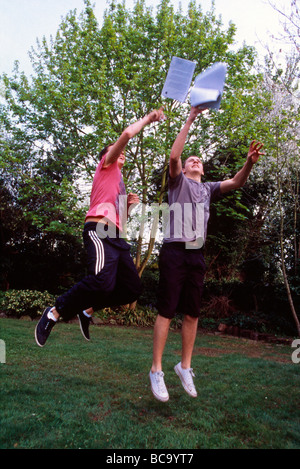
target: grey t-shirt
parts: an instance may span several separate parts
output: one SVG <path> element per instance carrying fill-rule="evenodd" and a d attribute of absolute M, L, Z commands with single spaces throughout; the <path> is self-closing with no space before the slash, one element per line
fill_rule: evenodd
<path fill-rule="evenodd" d="M 167 218 L 164 222 L 165 226 L 164 234 L 164 242 L 193 242 L 198 240 L 198 245 L 194 247 L 202 247 L 206 239 L 207 233 L 207 226 L 210 214 L 210 203 L 221 199 L 220 182 L 210 182 L 200 183 L 188 178 L 182 172 L 175 178 L 169 178 L 169 190 L 168 194 L 169 200 L 169 212 Z"/>

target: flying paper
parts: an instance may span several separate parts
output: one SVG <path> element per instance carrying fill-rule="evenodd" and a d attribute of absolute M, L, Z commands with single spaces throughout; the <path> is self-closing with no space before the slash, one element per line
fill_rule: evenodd
<path fill-rule="evenodd" d="M 179 58 L 174 56 L 172 59 L 164 85 L 162 92 L 163 97 L 177 100 L 183 103 L 186 99 L 189 90 L 196 64 L 196 63 L 188 60 Z"/>
<path fill-rule="evenodd" d="M 219 61 L 196 77 L 195 83 L 190 93 L 190 99 L 192 107 L 210 108 L 218 110 L 220 107 L 221 100 L 224 87 L 227 68 L 226 64 Z"/>

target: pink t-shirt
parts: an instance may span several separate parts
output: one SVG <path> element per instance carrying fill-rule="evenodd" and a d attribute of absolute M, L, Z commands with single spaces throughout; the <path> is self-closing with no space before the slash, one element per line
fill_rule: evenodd
<path fill-rule="evenodd" d="M 125 215 L 126 217 L 125 210 L 127 208 L 126 195 L 126 190 L 121 171 L 120 170 L 117 161 L 105 168 L 104 165 L 106 155 L 104 155 L 98 165 L 94 176 L 91 194 L 90 197 L 90 207 L 85 217 L 100 217 L 102 216 L 108 219 L 113 223 L 122 231 L 122 220 Z"/>

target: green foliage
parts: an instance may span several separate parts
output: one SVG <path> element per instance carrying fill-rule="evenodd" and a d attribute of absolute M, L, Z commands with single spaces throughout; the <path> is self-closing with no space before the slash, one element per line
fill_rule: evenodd
<path fill-rule="evenodd" d="M 272 331 L 273 333 L 276 331 L 275 327 L 270 324 L 269 317 L 261 313 L 257 312 L 251 312 L 253 313 L 248 315 L 241 313 L 236 313 L 226 319 L 225 320 L 225 324 L 233 326 L 238 326 L 239 328 L 253 331 L 262 332 Z"/>
<path fill-rule="evenodd" d="M 45 38 L 30 52 L 34 73 L 30 80 L 16 68 L 14 77 L 3 76 L 6 104 L 1 111 L 1 122 L 4 134 L 2 144 L 5 157 L 0 159 L 2 167 L 19 182 L 18 195 L 25 214 L 38 229 L 55 232 L 75 232 L 82 213 L 80 209 L 84 203 L 77 185 L 78 178 L 90 182 L 96 164 L 98 151 L 108 143 L 115 140 L 129 123 L 142 117 L 152 109 L 162 105 L 161 91 L 172 56 L 177 55 L 197 62 L 196 74 L 216 61 L 225 61 L 229 64 L 227 87 L 223 100 L 224 109 L 230 109 L 230 113 L 211 113 L 189 137 L 197 144 L 191 145 L 191 151 L 198 151 L 204 146 L 212 148 L 239 129 L 240 135 L 233 134 L 237 144 L 247 132 L 247 122 L 253 122 L 253 112 L 257 112 L 255 90 L 258 77 L 250 73 L 255 59 L 253 49 L 245 46 L 235 53 L 229 49 L 234 40 L 235 26 L 231 24 L 226 31 L 213 8 L 205 14 L 195 2 L 190 3 L 187 16 L 175 11 L 169 0 L 162 0 L 155 17 L 152 7 L 146 7 L 145 1 L 137 1 L 132 11 L 126 9 L 125 3 L 110 1 L 100 29 L 89 1 L 85 1 L 85 10 L 77 17 L 75 12 L 70 12 L 61 24 L 55 38 L 51 38 L 49 44 Z M 128 146 L 125 178 L 133 190 L 143 195 L 143 199 L 159 197 L 161 188 L 155 196 L 151 189 L 153 168 L 158 169 L 165 165 L 174 139 L 186 117 L 188 110 L 167 99 L 164 104 L 169 121 L 142 133 Z M 243 116 L 243 129 L 236 121 L 238 113 Z"/>
<path fill-rule="evenodd" d="M 231 49 L 236 29 L 233 23 L 225 28 L 213 7 L 206 13 L 192 0 L 187 15 L 175 10 L 169 0 L 163 0 L 155 12 L 142 1 L 137 1 L 132 10 L 127 9 L 124 2 L 109 1 L 101 28 L 97 22 L 91 3 L 86 0 L 84 9 L 79 15 L 73 10 L 63 19 L 54 38 L 38 40 L 30 55 L 34 72 L 30 79 L 16 67 L 12 76 L 2 76 L 4 101 L 0 109 L 0 172 L 4 187 L 8 187 L 13 204 L 6 203 L 5 208 L 14 207 L 12 217 L 3 217 L 5 249 L 8 255 L 9 243 L 19 243 L 21 252 L 30 256 L 33 236 L 36 240 L 36 250 L 41 250 L 41 240 L 48 239 L 55 245 L 55 240 L 63 238 L 73 246 L 73 237 L 80 237 L 92 178 L 100 149 L 117 138 L 126 126 L 162 104 L 161 91 L 172 56 L 176 55 L 197 62 L 196 73 L 200 72 L 216 61 L 228 62 L 228 77 L 222 103 L 225 112 L 211 113 L 192 129 L 186 151 L 205 152 L 209 161 L 214 155 L 216 146 L 235 148 L 238 156 L 229 162 L 231 173 L 241 166 L 250 125 L 254 129 L 253 115 L 259 112 L 261 102 L 255 90 L 261 78 L 251 72 L 255 57 L 254 50 L 246 45 L 236 52 Z M 173 142 L 187 115 L 188 109 L 171 100 L 164 100 L 167 121 L 141 132 L 127 147 L 124 175 L 129 191 L 137 192 L 144 203 L 161 202 L 165 189 L 165 169 Z M 219 209 L 227 219 L 242 220 L 248 216 L 246 206 L 237 195 L 233 200 Z M 138 245 L 137 254 L 141 258 L 148 248 L 150 255 L 153 248 L 142 240 Z M 226 170 L 226 160 L 219 172 L 211 173 L 212 180 L 220 180 Z M 7 230 L 8 219 L 15 220 L 13 225 Z M 4 282 L 8 275 L 5 271 Z"/>
<path fill-rule="evenodd" d="M 230 280 L 235 277 L 244 261 L 256 257 L 264 260 L 264 270 L 259 279 L 260 285 L 276 285 L 282 280 L 279 255 L 283 252 L 293 295 L 297 298 L 299 279 L 299 110 L 295 78 L 300 55 L 288 57 L 286 71 L 276 69 L 273 58 L 267 59 L 263 74 L 257 72 L 255 50 L 245 45 L 239 49 L 233 48 L 237 28 L 231 23 L 225 28 L 213 5 L 207 13 L 194 1 L 190 2 L 187 13 L 175 10 L 170 0 L 162 0 L 155 11 L 142 0 L 137 0 L 130 11 L 125 2 L 109 0 L 101 27 L 97 21 L 90 0 L 85 0 L 84 9 L 79 15 L 73 10 L 63 19 L 54 38 L 39 40 L 31 52 L 33 74 L 29 79 L 16 66 L 12 76 L 2 75 L 0 116 L 1 288 L 23 287 L 22 282 L 32 282 L 37 290 L 49 287 L 37 284 L 37 275 L 47 283 L 56 282 L 51 291 L 61 286 L 62 278 L 75 280 L 81 268 L 76 239 L 80 239 L 90 186 L 100 149 L 116 139 L 127 125 L 164 103 L 167 120 L 140 133 L 127 147 L 124 174 L 129 191 L 137 192 L 144 203 L 162 202 L 166 188 L 166 168 L 171 147 L 178 132 L 186 119 L 189 108 L 171 100 L 161 100 L 161 90 L 173 55 L 196 61 L 196 75 L 216 61 L 228 63 L 228 72 L 220 111 L 202 115 L 190 132 L 183 157 L 193 153 L 202 155 L 205 165 L 206 181 L 219 181 L 231 177 L 243 166 L 251 139 L 261 139 L 265 144 L 266 154 L 256 166 L 244 188 L 231 194 L 212 207 L 206 249 L 209 278 Z M 144 240 L 142 232 L 136 248 L 137 259 L 154 248 Z M 142 297 L 142 306 L 154 303 L 154 290 Z M 125 320 L 132 323 L 142 321 L 132 316 Z M 71 264 L 70 257 L 74 251 L 75 262 Z M 28 275 L 37 264 L 35 275 Z"/>
<path fill-rule="evenodd" d="M 131 326 L 148 327 L 153 326 L 155 322 L 157 316 L 157 312 L 154 308 L 146 307 L 139 306 L 134 309 L 130 309 L 129 307 L 109 308 L 104 309 L 95 313 L 95 317 L 102 319 L 105 323 L 117 325 Z"/>
<path fill-rule="evenodd" d="M 5 312 L 7 316 L 18 317 L 28 315 L 33 318 L 35 318 L 43 313 L 45 307 L 49 306 L 53 306 L 55 302 L 55 297 L 46 291 L 42 292 L 33 290 L 11 290 L 6 292 L 1 301 L 0 308 Z"/>

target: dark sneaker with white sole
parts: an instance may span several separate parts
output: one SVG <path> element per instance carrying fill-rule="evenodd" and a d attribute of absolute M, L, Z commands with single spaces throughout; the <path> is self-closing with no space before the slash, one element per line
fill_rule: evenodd
<path fill-rule="evenodd" d="M 85 339 L 89 341 L 90 339 L 89 330 L 89 326 L 92 320 L 92 318 L 91 317 L 87 317 L 83 312 L 81 312 L 76 316 L 78 316 L 80 327 L 82 334 Z"/>
<path fill-rule="evenodd" d="M 53 327 L 56 323 L 57 322 L 53 320 L 49 318 L 48 319 L 48 314 L 51 309 L 51 307 L 47 307 L 44 311 L 42 316 L 35 329 L 35 338 L 36 342 L 40 347 L 44 346 L 48 338 Z"/>

